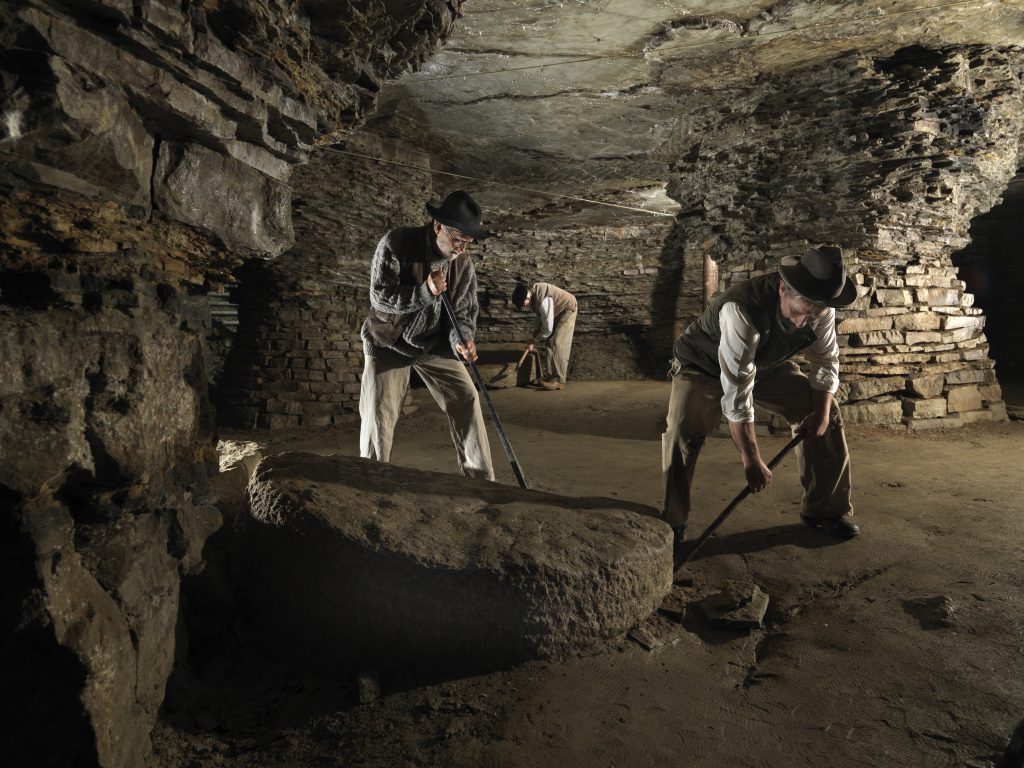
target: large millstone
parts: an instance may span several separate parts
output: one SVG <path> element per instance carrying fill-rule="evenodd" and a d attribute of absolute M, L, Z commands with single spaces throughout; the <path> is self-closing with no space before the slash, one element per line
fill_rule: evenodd
<path fill-rule="evenodd" d="M 260 463 L 249 484 L 251 515 L 240 518 L 236 562 L 239 587 L 252 620 L 270 641 L 300 661 L 349 668 L 372 663 L 391 668 L 429 665 L 495 667 L 530 658 L 573 654 L 623 634 L 655 610 L 670 589 L 672 574 L 671 531 L 648 506 L 602 498 L 577 499 L 354 458 L 294 453 L 268 457 Z"/>

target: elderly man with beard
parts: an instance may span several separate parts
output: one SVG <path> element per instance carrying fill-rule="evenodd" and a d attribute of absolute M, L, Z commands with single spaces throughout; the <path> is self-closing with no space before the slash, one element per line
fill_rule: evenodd
<path fill-rule="evenodd" d="M 439 207 L 425 205 L 432 219 L 427 225 L 390 230 L 379 242 L 371 266 L 370 295 L 371 310 L 361 329 L 365 357 L 360 396 L 360 454 L 365 458 L 390 461 L 394 431 L 410 381 L 410 370 L 415 370 L 447 417 L 461 472 L 467 476 L 494 479 L 489 443 L 478 395 L 463 362 L 478 359 L 474 338 L 478 313 L 477 278 L 467 248 L 476 240 L 483 240 L 492 234 L 481 226 L 481 207 L 463 190 L 450 193 Z M 467 342 L 463 346 L 445 311 L 441 294 L 447 293 Z"/>

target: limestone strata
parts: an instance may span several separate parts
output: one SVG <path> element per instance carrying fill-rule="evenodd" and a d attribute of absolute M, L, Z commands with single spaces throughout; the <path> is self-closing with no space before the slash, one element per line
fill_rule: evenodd
<path fill-rule="evenodd" d="M 11 627 L 0 658 L 7 694 L 21 702 L 21 709 L 7 713 L 7 725 L 23 745 L 46 764 L 146 765 L 148 761 L 150 728 L 161 705 L 174 658 L 181 575 L 201 570 L 203 540 L 219 524 L 219 514 L 209 503 L 206 479 L 211 453 L 212 420 L 204 383 L 203 338 L 207 329 L 202 303 L 171 288 L 125 274 L 118 278 L 40 271 L 28 275 L 0 274 L 0 364 L 0 504 L 3 508 L 3 550 L 10 599 L 23 610 L 19 624 Z"/>
<path fill-rule="evenodd" d="M 245 258 L 274 258 L 293 244 L 289 175 L 324 134 L 339 135 L 355 127 L 376 102 L 381 81 L 420 63 L 450 31 L 461 4 L 456 0 L 383 5 L 259 0 L 184 3 L 177 0 L 0 0 L 0 102 L 0 497 L 3 556 L 10 573 L 10 636 L 0 652 L 1 677 L 21 706 L 4 724 L 19 738 L 7 751 L 41 765 L 95 765 L 131 768 L 150 764 L 149 733 L 159 710 L 175 650 L 180 577 L 202 568 L 202 540 L 218 523 L 205 479 L 214 441 L 204 345 L 211 324 L 197 285 L 225 282 Z M 322 370 L 324 358 L 302 370 Z"/>
<path fill-rule="evenodd" d="M 436 664 L 492 667 L 532 657 L 572 654 L 623 634 L 655 610 L 672 585 L 671 533 L 649 507 L 607 499 L 575 499 L 358 459 L 281 453 L 263 460 L 249 484 L 252 514 L 240 527 L 237 538 L 238 583 L 253 619 L 264 634 L 297 661 L 356 667 L 373 662 L 389 667 Z"/>

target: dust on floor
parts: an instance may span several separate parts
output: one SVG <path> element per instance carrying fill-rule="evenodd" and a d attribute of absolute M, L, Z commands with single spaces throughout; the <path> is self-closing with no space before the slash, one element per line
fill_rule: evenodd
<path fill-rule="evenodd" d="M 873 428 L 850 428 L 856 515 L 864 533 L 848 543 L 832 540 L 800 525 L 795 459 L 785 461 L 768 491 L 747 499 L 700 552 L 661 611 L 642 626 L 654 649 L 623 638 L 589 658 L 536 662 L 478 677 L 458 679 L 383 680 L 381 696 L 361 705 L 354 680 L 298 678 L 254 649 L 240 627 L 232 651 L 197 664 L 188 689 L 170 698 L 165 717 L 154 733 L 157 765 L 250 768 L 309 766 L 589 766 L 929 766 L 992 766 L 1024 712 L 1024 504 L 1024 425 L 1019 422 L 916 435 Z M 564 391 L 502 390 L 491 395 L 531 487 L 575 496 L 608 496 L 660 506 L 660 441 L 669 386 L 660 382 L 572 382 Z M 425 392 L 417 391 L 418 410 L 399 423 L 393 461 L 407 466 L 453 472 L 456 464 L 446 423 Z M 742 487 L 744 473 L 728 439 L 711 439 L 700 457 L 691 530 L 700 532 Z M 764 629 L 748 632 L 713 628 L 692 605 L 730 579 L 750 580 L 771 596 Z M 350 427 L 254 436 L 275 449 L 357 454 L 357 424 Z M 499 482 L 516 483 L 492 428 L 491 442 Z M 763 453 L 773 455 L 786 441 L 782 436 L 762 439 Z"/>

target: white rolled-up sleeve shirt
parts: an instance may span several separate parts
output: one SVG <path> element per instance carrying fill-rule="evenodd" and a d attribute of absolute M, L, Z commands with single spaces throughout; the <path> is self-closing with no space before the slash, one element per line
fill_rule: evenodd
<path fill-rule="evenodd" d="M 535 343 L 540 343 L 547 339 L 552 335 L 554 326 L 554 302 L 551 297 L 547 297 L 541 302 L 538 313 L 539 321 L 538 331 L 535 336 Z"/>
<path fill-rule="evenodd" d="M 754 422 L 753 390 L 757 371 L 754 361 L 760 334 L 735 301 L 722 305 L 719 315 L 720 339 L 718 354 L 723 392 L 721 403 L 723 413 L 730 422 Z M 817 339 L 801 352 L 810 365 L 810 386 L 814 389 L 835 394 L 839 384 L 839 351 L 835 327 L 835 310 L 829 307 L 821 316 L 809 324 Z"/>

